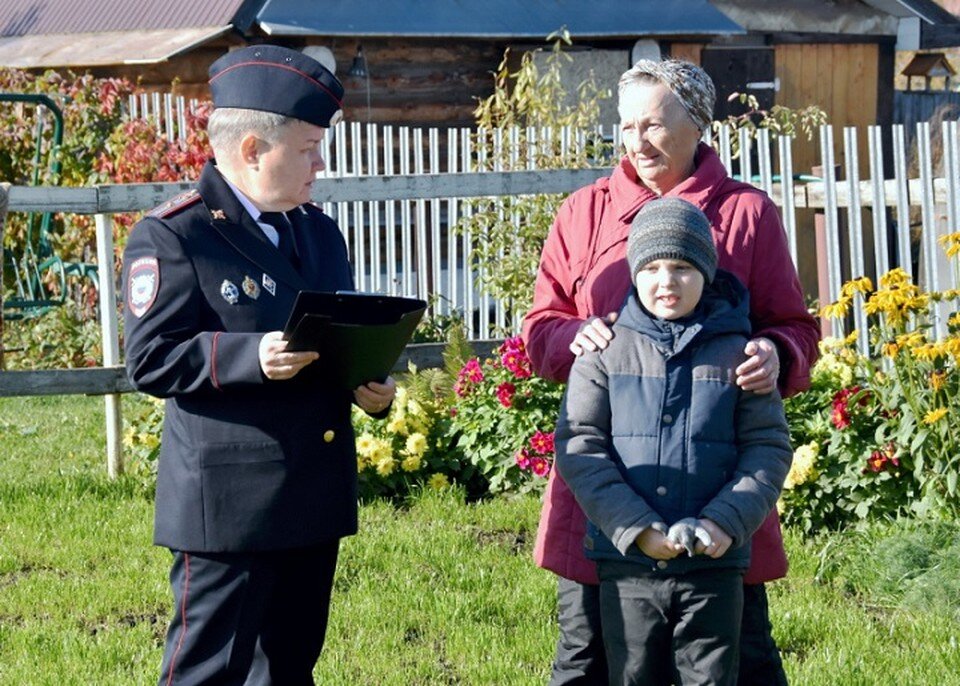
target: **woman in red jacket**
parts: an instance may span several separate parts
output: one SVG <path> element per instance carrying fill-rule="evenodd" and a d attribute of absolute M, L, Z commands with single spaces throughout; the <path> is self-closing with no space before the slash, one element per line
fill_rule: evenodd
<path fill-rule="evenodd" d="M 809 370 L 816 358 L 819 330 L 815 319 L 808 313 L 777 210 L 768 196 L 754 187 L 731 179 L 713 149 L 699 141 L 712 118 L 715 95 L 713 83 L 701 68 L 686 62 L 641 60 L 620 78 L 618 103 L 625 154 L 612 174 L 570 195 L 563 204 L 543 248 L 532 309 L 524 319 L 523 336 L 536 371 L 545 378 L 566 382 L 574 357 L 582 351 L 605 347 L 612 334 L 609 327 L 631 286 L 624 250 L 632 219 L 646 202 L 662 196 L 680 197 L 700 207 L 709 218 L 721 268 L 732 272 L 748 287 L 753 337 L 744 349 L 748 359 L 737 370 L 740 388 L 760 393 L 779 391 L 786 396 L 809 386 Z M 535 547 L 536 563 L 558 574 L 560 636 L 550 684 L 607 684 L 599 613 L 599 597 L 595 567 L 582 553 L 585 517 L 562 480 L 553 472 L 548 485 Z M 777 516 L 774 510 L 753 538 L 751 566 L 745 577 L 739 685 L 787 683 L 778 650 L 771 633 L 764 582 L 785 576 L 787 565 Z"/>

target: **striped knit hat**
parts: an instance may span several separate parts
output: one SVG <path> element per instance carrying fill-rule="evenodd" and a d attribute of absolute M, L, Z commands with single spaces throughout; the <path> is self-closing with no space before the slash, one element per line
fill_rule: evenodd
<path fill-rule="evenodd" d="M 636 215 L 632 223 L 627 245 L 627 257 L 632 280 L 636 279 L 637 272 L 646 264 L 657 259 L 678 259 L 686 261 L 694 266 L 704 275 L 706 283 L 711 283 L 716 273 L 718 257 L 711 233 L 709 220 L 701 210 L 689 202 L 678 198 L 669 197 L 649 201 Z"/>

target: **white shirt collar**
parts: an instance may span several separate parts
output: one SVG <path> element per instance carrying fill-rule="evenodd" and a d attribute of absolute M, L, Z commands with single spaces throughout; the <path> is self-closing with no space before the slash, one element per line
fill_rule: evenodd
<path fill-rule="evenodd" d="M 255 221 L 270 241 L 276 246 L 279 242 L 279 235 L 274 227 L 260 221 L 261 212 L 244 193 L 225 176 L 221 174 L 221 176 L 227 185 L 247 212 Z"/>

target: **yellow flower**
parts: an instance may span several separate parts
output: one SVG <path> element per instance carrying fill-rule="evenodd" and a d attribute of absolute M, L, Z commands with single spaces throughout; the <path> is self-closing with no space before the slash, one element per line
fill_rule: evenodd
<path fill-rule="evenodd" d="M 411 472 L 417 471 L 421 465 L 421 457 L 418 455 L 410 455 L 402 460 L 401 466 L 404 471 Z"/>
<path fill-rule="evenodd" d="M 914 331 L 898 336 L 896 340 L 898 346 L 912 349 L 926 343 L 927 341 L 926 337 L 922 332 Z"/>
<path fill-rule="evenodd" d="M 406 436 L 409 431 L 405 417 L 401 414 L 397 414 L 386 423 L 386 430 L 391 433 L 394 433 Z"/>
<path fill-rule="evenodd" d="M 133 448 L 135 441 L 135 429 L 132 427 L 128 427 L 124 432 L 122 443 L 124 447 L 129 448 Z"/>
<path fill-rule="evenodd" d="M 407 411 L 409 415 L 414 416 L 419 416 L 423 414 L 423 409 L 421 405 L 418 401 L 414 399 L 410 399 L 407 405 Z"/>
<path fill-rule="evenodd" d="M 913 349 L 913 353 L 917 360 L 933 362 L 946 354 L 946 347 L 939 343 L 926 343 L 926 344 L 918 346 Z"/>
<path fill-rule="evenodd" d="M 929 411 L 922 420 L 924 424 L 931 425 L 937 422 L 945 416 L 948 412 L 947 408 L 938 408 Z"/>
<path fill-rule="evenodd" d="M 362 433 L 357 439 L 357 450 L 358 454 L 365 457 L 369 457 L 373 452 L 376 446 L 374 437 L 368 433 Z"/>
<path fill-rule="evenodd" d="M 146 432 L 139 434 L 138 439 L 141 444 L 148 449 L 152 449 L 160 445 L 160 439 L 155 433 L 144 433 Z"/>
<path fill-rule="evenodd" d="M 375 444 L 369 456 L 370 462 L 377 464 L 385 460 L 393 460 L 393 451 L 390 442 L 383 439 L 375 439 Z"/>
<path fill-rule="evenodd" d="M 946 378 L 946 371 L 935 371 L 930 374 L 930 384 L 933 391 L 937 392 L 941 390 L 945 384 Z"/>
<path fill-rule="evenodd" d="M 842 297 L 852 298 L 855 293 L 867 294 L 874 290 L 871 280 L 867 277 L 862 277 L 860 278 L 849 281 L 842 286 L 841 293 Z"/>
<path fill-rule="evenodd" d="M 388 476 L 395 470 L 396 462 L 391 455 L 388 455 L 376 461 L 376 471 L 379 476 Z"/>
<path fill-rule="evenodd" d="M 798 485 L 806 483 L 816 478 L 817 474 L 815 467 L 816 459 L 819 452 L 819 445 L 815 442 L 811 442 L 796 449 L 791 467 L 784 484 L 784 489 L 791 489 Z"/>
<path fill-rule="evenodd" d="M 889 342 L 883 344 L 881 351 L 883 355 L 892 359 L 896 357 L 899 351 L 899 346 L 895 343 Z"/>
<path fill-rule="evenodd" d="M 953 257 L 960 253 L 960 232 L 948 234 L 938 237 L 938 242 L 943 246 L 948 257 Z"/>
<path fill-rule="evenodd" d="M 880 277 L 880 284 L 881 288 L 890 288 L 899 287 L 910 283 L 910 278 L 902 267 L 897 267 Z"/>
<path fill-rule="evenodd" d="M 407 437 L 405 446 L 407 454 L 414 456 L 420 456 L 427 450 L 427 440 L 423 433 L 414 433 Z"/>
<path fill-rule="evenodd" d="M 848 296 L 841 296 L 841 298 L 836 302 L 822 308 L 820 313 L 822 317 L 829 318 L 842 318 L 846 316 L 853 299 Z"/>
<path fill-rule="evenodd" d="M 408 390 L 402 386 L 397 386 L 394 401 L 394 407 L 396 411 L 401 412 L 405 411 L 409 394 Z"/>
<path fill-rule="evenodd" d="M 449 487 L 450 483 L 446 475 L 439 473 L 433 473 L 426 484 L 433 490 L 441 490 Z"/>

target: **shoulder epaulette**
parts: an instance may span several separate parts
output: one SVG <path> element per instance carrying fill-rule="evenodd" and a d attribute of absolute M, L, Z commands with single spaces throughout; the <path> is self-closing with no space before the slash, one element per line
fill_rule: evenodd
<path fill-rule="evenodd" d="M 201 198 L 197 189 L 191 189 L 172 198 L 149 212 L 147 216 L 158 218 L 166 218 L 177 212 L 198 202 Z"/>

